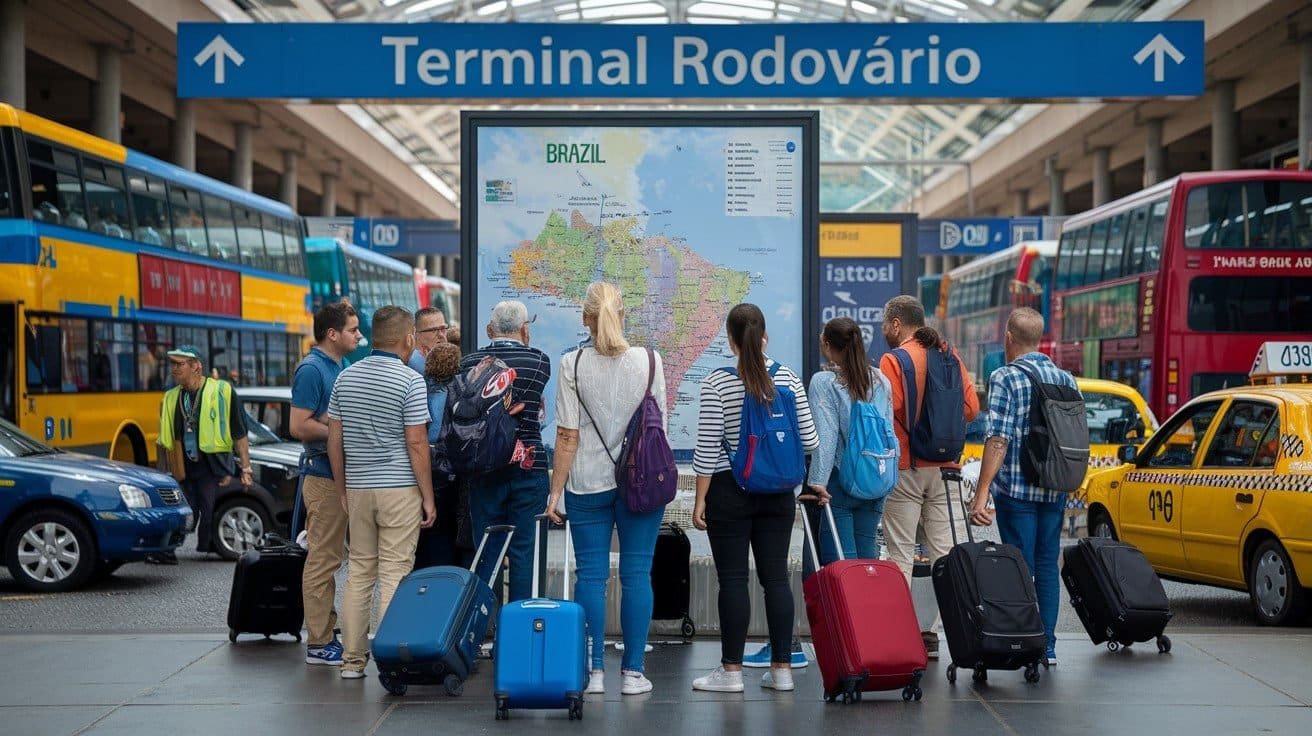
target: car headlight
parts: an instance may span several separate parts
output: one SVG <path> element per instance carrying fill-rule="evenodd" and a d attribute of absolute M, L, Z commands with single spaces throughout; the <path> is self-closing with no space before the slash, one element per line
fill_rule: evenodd
<path fill-rule="evenodd" d="M 148 508 L 152 506 L 151 498 L 146 491 L 136 486 L 125 484 L 118 485 L 118 490 L 123 501 L 127 508 Z"/>

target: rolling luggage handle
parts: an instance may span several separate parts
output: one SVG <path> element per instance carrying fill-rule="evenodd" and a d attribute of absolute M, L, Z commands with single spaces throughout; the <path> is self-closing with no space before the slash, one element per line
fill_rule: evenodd
<path fill-rule="evenodd" d="M 476 576 L 481 577 L 489 587 L 495 587 L 497 578 L 500 574 L 502 566 L 506 557 L 511 540 L 516 530 L 513 525 L 492 525 L 485 528 L 483 537 L 480 541 L 469 569 Z M 479 576 L 479 570 L 483 562 L 483 556 L 490 537 L 497 533 L 504 533 L 505 537 L 491 574 L 486 577 Z"/>
<path fill-rule="evenodd" d="M 536 524 L 532 592 L 534 598 L 545 598 L 545 588 L 547 573 L 547 552 L 551 519 L 545 514 L 540 514 L 535 517 Z M 569 561 L 572 550 L 572 538 L 567 514 L 559 514 L 564 523 L 565 539 L 564 559 L 562 568 L 563 586 L 562 600 L 570 600 Z"/>
<path fill-rule="evenodd" d="M 945 498 L 948 510 L 949 526 L 951 531 L 954 547 L 959 543 L 956 533 L 952 512 L 953 502 L 952 494 L 949 483 L 955 483 L 957 499 L 962 505 L 967 537 L 969 542 L 975 542 L 969 516 L 966 512 L 964 497 L 962 493 L 963 483 L 959 468 L 943 467 L 939 470 L 945 487 Z"/>
<path fill-rule="evenodd" d="M 815 540 L 812 535 L 810 523 L 805 503 L 799 502 L 803 517 L 804 537 L 816 571 L 818 572 L 822 567 Z M 842 546 L 831 507 L 827 503 L 824 507 L 825 518 L 833 536 L 838 560 L 844 560 Z"/>

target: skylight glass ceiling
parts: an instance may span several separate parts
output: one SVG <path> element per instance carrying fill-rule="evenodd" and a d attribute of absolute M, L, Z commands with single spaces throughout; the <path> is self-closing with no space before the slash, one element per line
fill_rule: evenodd
<path fill-rule="evenodd" d="M 1052 18 L 1083 21 L 1130 21 L 1158 0 L 792 0 L 786 3 L 774 0 L 243 0 L 256 21 L 337 20 L 377 22 L 529 22 L 642 23 L 916 22 L 1035 22 Z M 907 208 L 922 183 L 947 167 L 926 162 L 947 159 L 970 159 L 1041 106 L 1008 104 L 920 105 L 805 104 L 821 110 L 821 207 L 827 211 L 893 211 Z M 459 202 L 459 106 L 369 104 L 341 106 L 346 112 L 405 161 L 443 197 Z M 770 105 L 719 105 L 715 109 L 763 109 Z M 594 106 L 559 105 L 541 106 L 550 109 L 598 109 Z M 645 109 L 650 106 L 610 104 L 605 109 Z M 707 109 L 706 105 L 664 106 L 660 109 Z M 514 105 L 515 109 L 534 109 L 540 106 Z"/>

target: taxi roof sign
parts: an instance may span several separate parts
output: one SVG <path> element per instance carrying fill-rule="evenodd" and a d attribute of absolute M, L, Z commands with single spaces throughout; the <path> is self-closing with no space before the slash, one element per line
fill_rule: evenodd
<path fill-rule="evenodd" d="M 1262 344 L 1249 375 L 1251 381 L 1255 383 L 1260 379 L 1269 379 L 1273 382 L 1284 382 L 1296 377 L 1301 377 L 1304 382 L 1312 380 L 1312 342 L 1267 342 Z"/>

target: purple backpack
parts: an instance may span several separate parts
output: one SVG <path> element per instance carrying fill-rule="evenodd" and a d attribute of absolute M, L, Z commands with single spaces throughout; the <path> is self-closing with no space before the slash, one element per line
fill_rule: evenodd
<path fill-rule="evenodd" d="M 660 405 L 651 393 L 655 369 L 654 353 L 646 347 L 649 367 L 649 377 L 643 398 L 630 420 L 617 458 L 612 456 L 600 431 L 583 401 L 578 388 L 578 364 L 583 351 L 579 351 L 575 364 L 575 391 L 580 405 L 591 421 L 604 450 L 615 465 L 616 485 L 630 511 L 634 513 L 649 513 L 662 510 L 676 495 L 678 474 L 672 451 L 665 433 Z"/>

